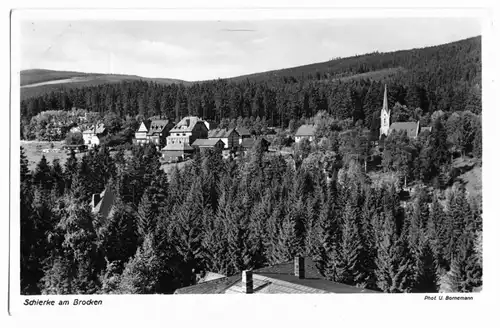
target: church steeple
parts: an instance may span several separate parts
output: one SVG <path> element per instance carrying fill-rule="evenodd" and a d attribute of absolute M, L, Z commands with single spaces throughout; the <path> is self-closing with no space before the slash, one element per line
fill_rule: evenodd
<path fill-rule="evenodd" d="M 385 85 L 384 91 L 383 106 L 382 111 L 386 111 L 386 112 L 390 111 L 388 109 L 387 90 L 387 85 Z"/>
<path fill-rule="evenodd" d="M 384 135 L 388 136 L 389 132 L 390 122 L 390 111 L 388 107 L 387 92 L 387 87 L 385 84 L 384 92 L 383 107 L 381 111 L 381 119 L 380 136 Z"/>

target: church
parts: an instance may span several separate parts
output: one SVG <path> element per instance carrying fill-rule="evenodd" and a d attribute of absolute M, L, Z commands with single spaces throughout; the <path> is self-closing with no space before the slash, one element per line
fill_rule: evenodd
<path fill-rule="evenodd" d="M 388 107 L 387 90 L 387 86 L 385 86 L 383 103 L 383 107 L 381 111 L 381 116 L 380 139 L 384 135 L 385 137 L 389 136 L 392 132 L 397 131 L 405 131 L 409 138 L 415 138 L 421 133 L 425 131 L 431 131 L 431 127 L 420 127 L 420 122 L 394 122 L 390 125 L 390 116 L 391 112 Z"/>

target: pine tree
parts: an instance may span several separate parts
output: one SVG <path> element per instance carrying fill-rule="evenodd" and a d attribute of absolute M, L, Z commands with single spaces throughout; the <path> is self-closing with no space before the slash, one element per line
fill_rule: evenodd
<path fill-rule="evenodd" d="M 100 243 L 107 261 L 123 265 L 136 253 L 137 244 L 141 244 L 138 240 L 136 232 L 135 218 L 134 214 L 128 205 L 124 204 L 120 197 L 117 197 L 114 202 L 114 209 L 110 218 L 104 218 L 98 217 L 97 220 L 103 220 L 105 221 L 101 229 L 99 229 L 99 237 Z"/>
<path fill-rule="evenodd" d="M 360 285 L 364 284 L 364 277 L 365 279 L 364 269 L 362 266 L 362 255 L 363 249 L 358 228 L 356 215 L 351 204 L 347 204 L 343 215 L 341 231 L 341 241 L 336 255 L 338 256 L 337 260 L 335 264 L 336 267 L 334 280 L 337 282 L 344 283 L 351 285 Z"/>
<path fill-rule="evenodd" d="M 450 271 L 448 273 L 444 283 L 442 281 L 442 289 L 444 284 L 448 284 L 447 289 L 452 292 L 472 292 L 476 288 L 482 286 L 482 268 L 476 260 L 473 237 L 469 232 L 465 232 L 460 238 L 459 249 L 457 253 L 453 257 L 451 261 Z"/>
<path fill-rule="evenodd" d="M 154 249 L 153 244 L 152 237 L 148 234 L 141 245 L 137 250 L 134 257 L 126 264 L 118 288 L 118 292 L 122 294 L 152 294 L 157 292 L 159 281 L 159 273 L 160 265 L 159 258 Z"/>
<path fill-rule="evenodd" d="M 150 234 L 152 235 L 155 229 L 156 223 L 157 208 L 156 210 L 157 205 L 152 203 L 150 199 L 150 193 L 146 191 L 143 196 L 140 203 L 138 210 L 138 214 L 137 231 L 139 237 L 140 235 L 140 240 L 144 239 L 146 235 Z"/>
<path fill-rule="evenodd" d="M 46 159 L 44 155 L 42 155 L 42 157 L 35 169 L 33 176 L 33 181 L 34 185 L 39 186 L 46 190 L 50 190 L 52 186 L 51 172 L 51 168 Z"/>
<path fill-rule="evenodd" d="M 379 232 L 378 239 L 378 246 L 376 262 L 377 267 L 376 274 L 378 288 L 384 292 L 392 293 L 407 292 L 410 290 L 411 282 L 411 277 L 409 260 L 404 253 L 404 240 L 398 236 L 396 232 L 396 226 L 394 218 L 391 214 L 386 213 L 383 225 L 383 230 Z"/>

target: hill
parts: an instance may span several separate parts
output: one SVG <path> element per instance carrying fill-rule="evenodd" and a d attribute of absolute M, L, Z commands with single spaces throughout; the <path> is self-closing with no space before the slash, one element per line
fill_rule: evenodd
<path fill-rule="evenodd" d="M 358 75 L 363 73 L 398 68 L 396 67 L 411 68 L 418 68 L 448 59 L 451 59 L 464 49 L 469 52 L 471 56 L 467 61 L 467 65 L 473 65 L 478 59 L 477 55 L 480 55 L 481 38 L 479 36 L 471 38 L 465 39 L 445 44 L 421 48 L 381 53 L 377 52 L 343 58 L 337 58 L 329 61 L 294 67 L 239 76 L 228 79 L 235 82 L 248 80 L 255 81 L 260 81 L 278 78 L 288 77 L 312 79 L 320 80 L 324 78 L 332 79 Z"/>
<path fill-rule="evenodd" d="M 22 70 L 20 74 L 21 94 L 21 99 L 25 99 L 54 91 L 60 91 L 67 88 L 91 86 L 113 83 L 139 81 L 154 82 L 160 84 L 184 84 L 189 83 L 183 80 L 164 78 L 147 78 L 134 75 L 107 74 L 95 73 L 90 73 L 67 71 L 60 71 L 41 69 Z"/>

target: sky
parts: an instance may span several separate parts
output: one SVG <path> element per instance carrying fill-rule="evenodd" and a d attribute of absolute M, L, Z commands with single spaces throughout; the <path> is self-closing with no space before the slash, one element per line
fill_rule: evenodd
<path fill-rule="evenodd" d="M 171 78 L 191 81 L 223 78 L 307 64 L 376 51 L 383 52 L 415 48 L 441 44 L 479 35 L 481 34 L 481 22 L 474 18 L 427 18 L 341 19 L 317 20 L 267 20 L 245 21 L 132 21 L 78 20 L 70 21 L 34 19 L 20 21 L 21 69 L 32 69 L 36 68 L 84 72 L 140 75 L 144 77 Z"/>

